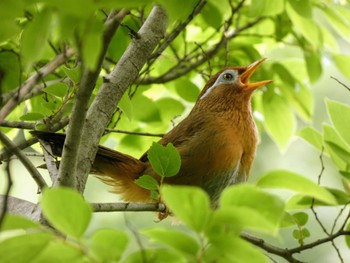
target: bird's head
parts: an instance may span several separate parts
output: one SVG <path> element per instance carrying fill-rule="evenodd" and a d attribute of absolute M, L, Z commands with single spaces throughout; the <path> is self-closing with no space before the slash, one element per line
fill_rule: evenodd
<path fill-rule="evenodd" d="M 251 83 L 250 78 L 256 70 L 267 58 L 263 58 L 247 66 L 239 66 L 229 67 L 225 68 L 210 78 L 206 85 L 199 96 L 198 100 L 204 100 L 213 96 L 221 95 L 222 96 L 229 96 L 231 92 L 231 94 L 250 94 L 256 89 L 260 87 L 268 84 L 272 82 L 271 80 L 267 80 L 256 82 Z"/>

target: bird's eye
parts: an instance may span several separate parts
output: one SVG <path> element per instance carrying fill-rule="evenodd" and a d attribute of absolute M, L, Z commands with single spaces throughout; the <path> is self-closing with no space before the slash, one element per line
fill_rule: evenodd
<path fill-rule="evenodd" d="M 227 81 L 228 81 L 233 79 L 233 75 L 230 73 L 226 73 L 224 74 L 223 75 L 223 79 Z"/>

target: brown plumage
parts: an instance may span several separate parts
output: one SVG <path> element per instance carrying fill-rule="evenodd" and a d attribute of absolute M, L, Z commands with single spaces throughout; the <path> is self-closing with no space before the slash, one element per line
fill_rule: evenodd
<path fill-rule="evenodd" d="M 213 204 L 216 203 L 223 189 L 232 184 L 245 181 L 249 175 L 252 163 L 255 156 L 257 141 L 257 133 L 250 105 L 251 95 L 255 89 L 272 82 L 268 80 L 249 84 L 249 78 L 258 67 L 265 59 L 261 59 L 246 67 L 228 67 L 211 77 L 200 94 L 197 101 L 189 115 L 162 138 L 159 142 L 164 145 L 171 143 L 176 147 L 181 156 L 181 167 L 177 176 L 165 178 L 164 183 L 180 185 L 192 185 L 201 187 L 210 195 Z M 97 153 L 92 169 L 93 173 L 106 183 L 112 186 L 113 192 L 120 194 L 123 200 L 133 202 L 152 202 L 149 191 L 140 187 L 134 183 L 134 180 L 145 174 L 150 175 L 160 181 L 159 176 L 153 171 L 145 153 L 140 159 L 100 146 Z M 54 154 L 60 155 L 64 140 L 64 135 L 46 133 L 34 131 L 36 136 L 49 142 L 53 145 L 55 150 Z"/>

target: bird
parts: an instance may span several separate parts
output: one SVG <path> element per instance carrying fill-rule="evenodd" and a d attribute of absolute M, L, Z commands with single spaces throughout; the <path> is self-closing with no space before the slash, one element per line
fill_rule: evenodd
<path fill-rule="evenodd" d="M 255 82 L 250 82 L 251 76 L 267 58 L 262 58 L 247 66 L 233 66 L 224 68 L 210 78 L 200 93 L 190 113 L 159 140 L 160 145 L 174 144 L 181 157 L 181 166 L 179 172 L 174 177 L 166 177 L 162 179 L 162 184 L 196 186 L 201 188 L 207 192 L 214 207 L 218 205 L 218 201 L 223 190 L 230 185 L 245 182 L 249 176 L 256 153 L 258 141 L 258 134 L 251 107 L 251 100 L 253 92 L 258 88 L 269 84 L 273 80 L 266 80 Z M 125 202 L 155 202 L 151 195 L 150 191 L 136 184 L 135 180 L 144 174 L 152 176 L 160 183 L 161 177 L 155 173 L 148 159 L 147 152 L 138 159 L 131 156 L 105 147 L 99 146 L 91 171 L 95 175 L 105 183 L 112 187 L 111 192 L 118 194 Z M 38 131 L 32 131 L 33 135 L 51 144 L 54 155 L 61 156 L 65 135 L 61 134 Z"/>

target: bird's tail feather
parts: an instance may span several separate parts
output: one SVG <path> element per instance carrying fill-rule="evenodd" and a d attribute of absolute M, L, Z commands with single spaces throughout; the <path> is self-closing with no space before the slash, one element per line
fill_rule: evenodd
<path fill-rule="evenodd" d="M 133 182 L 134 180 L 141 176 L 146 167 L 145 163 L 133 157 L 105 147 L 99 146 L 94 162 L 91 169 L 91 173 L 97 176 L 101 180 L 112 187 L 112 192 L 120 194 L 125 201 L 142 202 L 152 201 L 150 199 L 148 190 L 141 188 Z M 53 154 L 58 157 L 61 157 L 65 139 L 65 134 L 54 133 L 39 131 L 31 131 L 31 134 L 40 139 L 45 141 L 50 144 Z"/>

